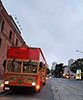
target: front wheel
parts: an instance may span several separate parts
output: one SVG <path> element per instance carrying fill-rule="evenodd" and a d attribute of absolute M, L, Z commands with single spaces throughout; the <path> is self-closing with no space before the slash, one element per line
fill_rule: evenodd
<path fill-rule="evenodd" d="M 35 89 L 35 92 L 38 93 L 40 92 L 40 88 L 39 90 Z"/>

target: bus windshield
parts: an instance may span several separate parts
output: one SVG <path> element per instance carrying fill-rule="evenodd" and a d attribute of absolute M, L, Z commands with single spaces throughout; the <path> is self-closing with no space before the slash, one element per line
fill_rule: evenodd
<path fill-rule="evenodd" d="M 7 68 L 8 72 L 21 72 L 21 70 L 22 62 L 18 61 L 12 62 L 13 61 L 8 61 L 7 64 Z"/>
<path fill-rule="evenodd" d="M 23 62 L 23 73 L 37 73 L 37 63 L 36 62 L 32 62 L 28 63 L 29 62 Z"/>
<path fill-rule="evenodd" d="M 10 60 L 7 62 L 7 71 L 9 72 L 13 72 L 18 73 L 19 72 L 20 74 L 22 68 L 22 73 L 37 73 L 37 63 L 35 62 L 29 62 L 25 61 L 25 62 L 18 61 L 14 61 L 14 62 Z"/>

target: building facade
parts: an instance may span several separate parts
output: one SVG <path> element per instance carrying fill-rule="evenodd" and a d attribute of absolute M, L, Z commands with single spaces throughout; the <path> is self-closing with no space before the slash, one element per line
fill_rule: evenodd
<path fill-rule="evenodd" d="M 8 47 L 11 46 L 27 46 L 21 35 L 21 33 L 15 22 L 12 17 L 12 16 L 9 15 L 3 5 L 1 1 L 0 2 L 0 77 L 2 77 L 3 73 L 3 63 L 6 58 L 7 50 Z"/>
<path fill-rule="evenodd" d="M 56 66 L 56 64 L 58 63 L 54 62 L 53 61 L 51 69 L 54 70 L 55 70 Z"/>

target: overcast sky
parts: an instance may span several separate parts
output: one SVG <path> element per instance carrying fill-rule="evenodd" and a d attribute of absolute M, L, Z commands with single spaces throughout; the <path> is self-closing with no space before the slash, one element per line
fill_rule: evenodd
<path fill-rule="evenodd" d="M 69 59 L 73 59 L 82 58 L 83 56 L 83 54 L 75 51 L 78 50 L 83 51 L 83 0 L 2 0 L 3 4 L 5 7 L 8 13 L 14 17 L 18 17 L 17 18 L 16 22 L 19 21 L 18 25 L 21 25 L 22 29 L 22 35 L 25 41 L 29 46 L 40 47 L 42 50 L 45 56 L 47 62 L 51 67 L 52 62 L 62 63 L 67 64 Z"/>

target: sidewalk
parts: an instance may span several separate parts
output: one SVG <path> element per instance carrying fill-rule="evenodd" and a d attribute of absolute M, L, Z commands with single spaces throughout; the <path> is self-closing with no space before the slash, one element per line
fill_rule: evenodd
<path fill-rule="evenodd" d="M 3 87 L 1 87 L 2 81 L 4 81 L 0 79 L 0 93 L 4 92 Z"/>

